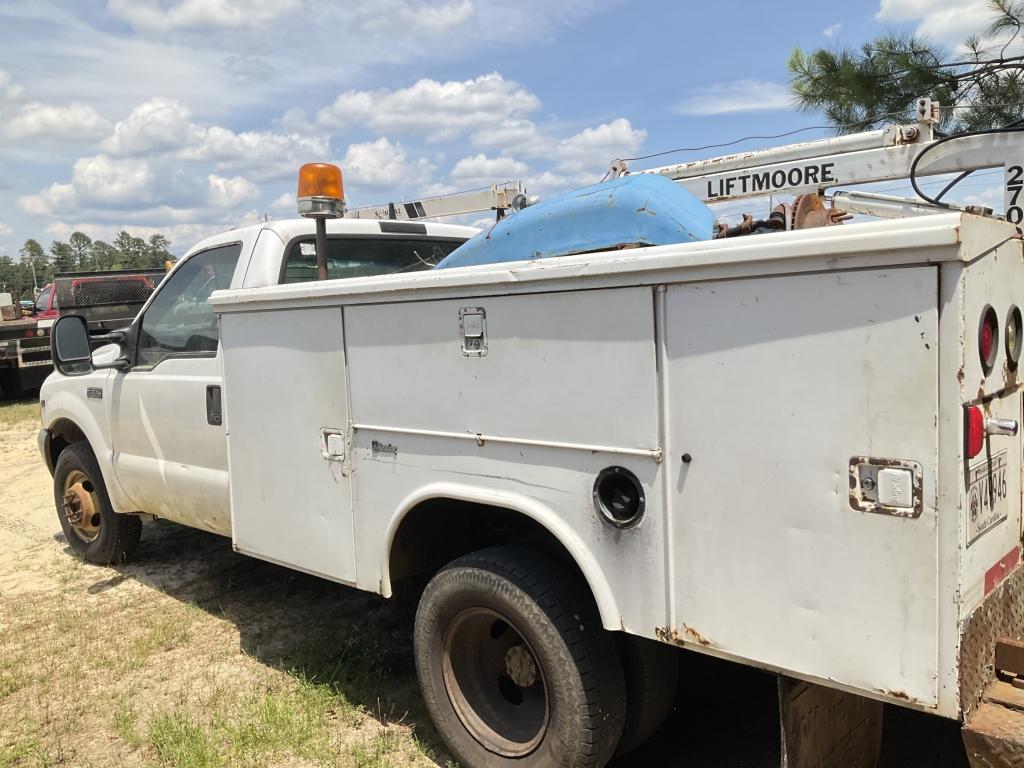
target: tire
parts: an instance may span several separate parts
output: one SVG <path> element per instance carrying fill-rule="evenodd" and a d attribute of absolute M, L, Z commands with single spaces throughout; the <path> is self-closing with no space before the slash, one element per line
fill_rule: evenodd
<path fill-rule="evenodd" d="M 672 709 L 678 686 L 679 664 L 679 649 L 648 639 L 623 633 L 615 633 L 625 677 L 626 693 L 626 709 L 623 733 L 615 756 L 624 755 L 646 742 L 661 726 Z"/>
<path fill-rule="evenodd" d="M 25 391 L 19 376 L 17 370 L 5 370 L 0 372 L 0 392 L 2 396 L 8 399 L 19 399 L 24 397 Z"/>
<path fill-rule="evenodd" d="M 529 550 L 512 547 L 493 547 L 464 556 L 447 565 L 427 585 L 417 609 L 414 637 L 416 667 L 426 706 L 441 736 L 464 768 L 600 768 L 612 757 L 621 735 L 625 716 L 625 687 L 621 664 L 613 638 L 602 627 L 592 596 L 580 579 L 564 567 Z"/>
<path fill-rule="evenodd" d="M 80 441 L 68 445 L 59 455 L 54 470 L 54 497 L 59 520 L 69 546 L 88 563 L 104 565 L 126 561 L 134 552 L 139 542 L 141 533 L 141 520 L 135 516 L 115 513 L 111 505 L 99 466 L 87 443 Z"/>

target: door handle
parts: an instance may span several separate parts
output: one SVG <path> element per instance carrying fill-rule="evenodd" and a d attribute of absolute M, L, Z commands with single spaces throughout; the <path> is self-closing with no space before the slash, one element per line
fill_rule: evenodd
<path fill-rule="evenodd" d="M 208 385 L 206 388 L 206 407 L 207 421 L 209 425 L 220 426 L 223 424 L 223 418 L 221 396 L 221 387 L 218 385 Z"/>

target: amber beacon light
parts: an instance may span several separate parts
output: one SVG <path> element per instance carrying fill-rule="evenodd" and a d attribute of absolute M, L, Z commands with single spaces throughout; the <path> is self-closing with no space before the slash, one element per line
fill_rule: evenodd
<path fill-rule="evenodd" d="M 298 212 L 301 216 L 316 219 L 316 253 L 319 279 L 328 279 L 327 255 L 326 219 L 344 216 L 344 192 L 342 172 L 338 166 L 326 163 L 308 163 L 301 166 L 298 176 L 297 199 Z"/>

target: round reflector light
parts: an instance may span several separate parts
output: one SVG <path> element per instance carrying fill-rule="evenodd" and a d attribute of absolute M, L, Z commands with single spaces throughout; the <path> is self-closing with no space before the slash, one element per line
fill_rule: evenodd
<path fill-rule="evenodd" d="M 1008 366 L 1012 369 L 1017 368 L 1024 341 L 1024 331 L 1022 331 L 1022 315 L 1020 309 L 1015 305 L 1010 308 L 1007 316 L 1005 336 L 1005 348 Z"/>
<path fill-rule="evenodd" d="M 988 375 L 995 365 L 998 349 L 999 324 L 995 311 L 990 305 L 986 305 L 982 312 L 979 330 L 979 353 L 984 374 Z"/>

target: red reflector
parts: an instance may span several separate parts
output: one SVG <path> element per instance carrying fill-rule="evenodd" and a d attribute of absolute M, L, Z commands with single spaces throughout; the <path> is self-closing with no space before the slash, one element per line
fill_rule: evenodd
<path fill-rule="evenodd" d="M 965 436 L 967 458 L 969 459 L 978 455 L 982 450 L 984 446 L 985 432 L 985 421 L 983 412 L 978 406 L 967 406 L 966 411 Z"/>
<path fill-rule="evenodd" d="M 996 361 L 999 330 L 998 321 L 995 311 L 991 306 L 986 306 L 983 311 L 978 335 L 979 351 L 983 371 L 986 376 L 992 371 Z"/>

